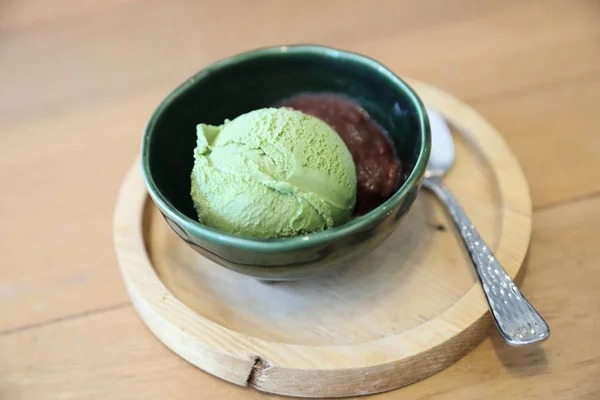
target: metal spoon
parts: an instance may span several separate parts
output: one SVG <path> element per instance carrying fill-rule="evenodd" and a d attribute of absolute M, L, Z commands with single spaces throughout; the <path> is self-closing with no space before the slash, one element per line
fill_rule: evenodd
<path fill-rule="evenodd" d="M 443 117 L 436 111 L 428 108 L 428 116 L 430 121 L 432 136 L 432 150 L 423 185 L 437 195 L 448 211 L 459 231 L 469 252 L 496 324 L 504 339 L 513 346 L 527 345 L 545 340 L 549 335 L 549 328 L 544 320 L 521 293 L 512 280 L 494 256 L 450 191 L 442 182 L 442 177 L 454 162 L 454 145 L 451 133 Z"/>

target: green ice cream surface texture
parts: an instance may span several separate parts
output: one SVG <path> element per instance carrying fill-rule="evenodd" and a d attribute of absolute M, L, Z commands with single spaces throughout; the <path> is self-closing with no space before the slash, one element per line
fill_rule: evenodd
<path fill-rule="evenodd" d="M 282 108 L 266 108 L 249 112 L 219 126 L 201 124 L 197 125 L 197 146 L 194 151 L 194 165 L 191 176 L 191 194 L 200 223 L 229 234 L 258 239 L 268 239 L 301 235 L 324 230 L 347 222 L 351 216 L 356 200 L 357 181 L 355 167 L 352 157 L 344 142 L 332 128 L 321 120 L 298 111 Z"/>

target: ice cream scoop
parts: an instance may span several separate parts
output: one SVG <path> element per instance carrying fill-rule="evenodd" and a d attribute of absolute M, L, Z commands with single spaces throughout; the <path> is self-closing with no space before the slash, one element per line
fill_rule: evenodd
<path fill-rule="evenodd" d="M 319 119 L 295 110 L 277 108 L 265 108 L 244 114 L 219 126 L 201 124 L 197 125 L 197 146 L 194 151 L 195 161 L 191 176 L 191 194 L 198 217 L 199 222 L 227 233 L 259 239 L 267 239 L 299 235 L 328 229 L 346 222 L 350 217 L 356 201 L 357 178 L 352 157 L 343 141 L 331 127 Z"/>

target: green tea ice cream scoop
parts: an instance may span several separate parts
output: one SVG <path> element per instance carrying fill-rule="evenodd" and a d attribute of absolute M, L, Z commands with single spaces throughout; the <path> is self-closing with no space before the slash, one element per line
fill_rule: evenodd
<path fill-rule="evenodd" d="M 353 159 L 342 139 L 329 125 L 319 119 L 294 110 L 282 108 L 267 108 L 249 112 L 219 126 L 201 124 L 197 126 L 197 146 L 194 151 L 195 161 L 191 176 L 191 194 L 200 223 L 231 234 L 258 239 L 267 239 L 300 235 L 323 230 L 345 223 L 350 217 L 355 204 L 357 180 Z"/>

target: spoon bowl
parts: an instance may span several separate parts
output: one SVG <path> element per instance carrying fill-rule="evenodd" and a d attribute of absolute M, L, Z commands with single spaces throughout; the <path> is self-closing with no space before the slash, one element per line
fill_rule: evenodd
<path fill-rule="evenodd" d="M 426 107 L 431 131 L 436 133 L 436 142 L 435 147 L 432 142 L 432 148 L 430 158 L 427 167 L 425 175 L 426 178 L 437 177 L 441 177 L 450 169 L 454 162 L 455 158 L 455 149 L 453 140 L 449 129 L 443 117 L 431 107 Z"/>

